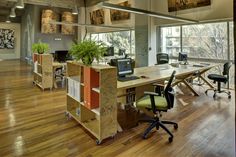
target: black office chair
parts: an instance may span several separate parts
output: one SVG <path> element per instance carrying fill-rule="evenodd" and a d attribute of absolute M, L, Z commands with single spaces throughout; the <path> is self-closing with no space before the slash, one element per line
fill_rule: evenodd
<path fill-rule="evenodd" d="M 159 126 L 165 130 L 170 136 L 169 138 L 169 142 L 172 142 L 173 140 L 173 135 L 167 128 L 164 124 L 170 124 L 174 125 L 175 130 L 176 129 L 178 128 L 178 124 L 174 122 L 168 121 L 161 121 L 159 118 L 160 115 L 161 117 L 161 112 L 166 112 L 170 109 L 173 108 L 174 102 L 174 91 L 172 87 L 171 88 L 171 84 L 174 78 L 175 72 L 174 70 L 173 72 L 163 92 L 163 93 L 148 92 L 144 92 L 145 96 L 139 100 L 138 100 L 136 105 L 138 109 L 139 109 L 145 112 L 149 117 L 153 117 L 146 120 L 140 120 L 140 122 L 146 122 L 151 123 L 150 125 L 145 131 L 143 135 L 143 138 L 146 139 L 149 132 L 154 128 L 155 128 L 158 130 L 159 130 Z"/>
<path fill-rule="evenodd" d="M 221 82 L 225 83 L 229 82 L 229 71 L 232 64 L 231 62 L 228 62 L 223 65 L 223 70 L 222 75 L 216 74 L 210 74 L 209 73 L 208 78 L 214 81 L 212 82 L 215 83 L 217 82 L 217 89 L 215 88 L 208 89 L 205 91 L 206 95 L 209 90 L 214 90 L 214 93 L 213 98 L 217 97 L 216 96 L 216 93 L 225 93 L 227 94 L 229 99 L 231 98 L 231 94 L 230 91 L 226 90 L 221 90 Z"/>
<path fill-rule="evenodd" d="M 157 53 L 156 57 L 157 61 L 157 64 L 156 65 L 169 63 L 169 55 L 165 53 Z"/>

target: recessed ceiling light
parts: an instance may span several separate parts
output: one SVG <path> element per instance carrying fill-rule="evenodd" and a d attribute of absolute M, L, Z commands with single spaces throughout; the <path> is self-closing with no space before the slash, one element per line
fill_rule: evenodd
<path fill-rule="evenodd" d="M 15 8 L 11 8 L 10 17 L 14 17 L 12 18 L 16 17 Z"/>
<path fill-rule="evenodd" d="M 78 10 L 77 5 L 75 5 L 72 10 L 72 14 L 75 15 L 79 14 L 78 13 Z"/>
<path fill-rule="evenodd" d="M 23 9 L 24 7 L 24 0 L 18 0 L 16 6 L 16 8 Z"/>

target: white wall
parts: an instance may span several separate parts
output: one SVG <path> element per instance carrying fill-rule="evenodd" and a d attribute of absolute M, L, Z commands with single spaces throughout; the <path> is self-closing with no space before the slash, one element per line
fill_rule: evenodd
<path fill-rule="evenodd" d="M 0 28 L 5 29 L 11 29 L 16 31 L 14 32 L 15 38 L 15 45 L 14 49 L 0 49 L 0 59 L 19 59 L 20 57 L 20 53 L 21 45 L 20 47 L 21 33 L 20 35 L 21 29 L 21 25 L 17 23 L 0 23 Z"/>

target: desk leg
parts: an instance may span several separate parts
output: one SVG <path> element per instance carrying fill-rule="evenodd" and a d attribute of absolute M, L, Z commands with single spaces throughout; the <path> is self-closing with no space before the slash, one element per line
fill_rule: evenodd
<path fill-rule="evenodd" d="M 199 96 L 199 95 L 193 88 L 186 80 L 183 80 L 183 83 L 190 89 L 192 93 L 194 93 L 195 96 Z"/>
<path fill-rule="evenodd" d="M 207 80 L 201 75 L 199 76 L 210 88 L 214 88 L 214 86 Z"/>
<path fill-rule="evenodd" d="M 55 70 L 57 69 L 53 68 L 53 86 L 54 88 L 58 88 L 57 85 L 55 75 Z"/>

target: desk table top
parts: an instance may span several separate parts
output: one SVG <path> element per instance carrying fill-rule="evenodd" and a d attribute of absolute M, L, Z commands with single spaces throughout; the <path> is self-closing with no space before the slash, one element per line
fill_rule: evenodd
<path fill-rule="evenodd" d="M 144 76 L 146 77 L 144 78 L 137 79 L 135 80 L 131 80 L 124 82 L 117 81 L 117 88 L 120 89 L 125 89 L 140 86 L 153 83 L 164 80 L 168 79 L 171 75 L 174 69 L 176 71 L 176 75 L 174 76 L 179 77 L 185 75 L 186 75 L 199 71 L 203 71 L 208 70 L 220 64 L 200 64 L 203 65 L 202 67 L 198 66 L 192 66 L 196 64 L 183 65 L 179 65 L 179 67 L 174 67 L 168 64 L 163 64 L 161 65 L 157 65 L 153 66 L 136 68 L 134 70 L 134 74 L 132 74 L 139 77 Z"/>

